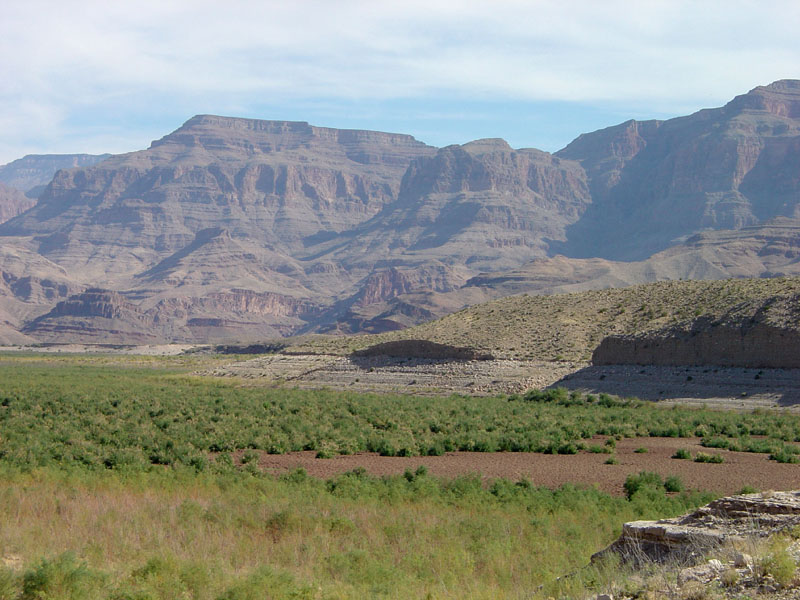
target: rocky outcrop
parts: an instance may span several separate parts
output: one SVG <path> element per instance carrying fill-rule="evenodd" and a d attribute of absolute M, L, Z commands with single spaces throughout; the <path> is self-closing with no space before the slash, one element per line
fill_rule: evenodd
<path fill-rule="evenodd" d="M 127 301 L 117 292 L 98 289 L 90 289 L 56 304 L 50 312 L 35 319 L 23 328 L 22 332 L 40 341 L 56 341 L 65 337 L 76 342 L 91 343 L 101 343 L 113 340 L 118 343 L 155 343 L 164 341 L 153 318 L 139 310 L 137 306 Z"/>
<path fill-rule="evenodd" d="M 651 561 L 666 562 L 670 561 L 685 562 L 703 559 L 703 555 L 710 550 L 735 541 L 744 541 L 748 538 L 767 537 L 790 529 L 800 524 L 800 491 L 739 495 L 718 499 L 685 516 L 655 521 L 637 521 L 624 524 L 621 536 L 607 548 L 592 556 L 593 561 L 611 554 L 619 555 L 625 560 L 637 563 Z"/>
<path fill-rule="evenodd" d="M 617 335 L 605 337 L 593 354 L 592 361 L 595 365 L 626 364 L 651 365 L 713 365 L 729 367 L 770 368 L 800 368 L 800 295 L 786 298 L 776 298 L 744 306 L 736 306 L 728 313 L 719 318 L 700 317 L 686 323 L 660 330 L 629 335 Z"/>

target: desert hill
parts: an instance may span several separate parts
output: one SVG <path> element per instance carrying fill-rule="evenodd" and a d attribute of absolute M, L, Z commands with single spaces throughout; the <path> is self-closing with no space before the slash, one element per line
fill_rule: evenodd
<path fill-rule="evenodd" d="M 780 81 L 735 98 L 725 106 L 666 121 L 631 121 L 580 137 L 557 153 L 511 148 L 502 140 L 488 139 L 437 149 L 402 134 L 322 128 L 303 123 L 199 115 L 143 150 L 56 172 L 34 207 L 0 225 L 0 308 L 4 316 L 0 342 L 14 334 L 41 341 L 254 341 L 306 332 L 379 332 L 404 328 L 481 302 L 513 294 L 551 294 L 668 280 L 789 275 L 800 273 L 800 179 L 800 81 Z M 33 182 L 34 169 L 29 156 L 17 168 L 17 181 Z"/>
<path fill-rule="evenodd" d="M 763 279 L 731 279 L 715 281 L 671 281 L 617 288 L 551 295 L 516 295 L 469 307 L 433 321 L 399 331 L 369 336 L 324 336 L 286 340 L 288 352 L 347 354 L 381 343 L 400 340 L 422 340 L 474 349 L 497 357 L 531 360 L 588 362 L 595 350 L 608 335 L 659 336 L 668 328 L 690 330 L 699 323 L 715 323 L 715 327 L 739 327 L 757 319 L 786 332 L 800 333 L 800 323 L 797 312 L 797 301 L 800 296 L 800 277 Z"/>

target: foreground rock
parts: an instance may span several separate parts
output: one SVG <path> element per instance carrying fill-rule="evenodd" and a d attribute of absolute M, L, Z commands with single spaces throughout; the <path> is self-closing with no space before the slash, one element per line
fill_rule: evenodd
<path fill-rule="evenodd" d="M 614 554 L 621 556 L 626 561 L 639 564 L 651 561 L 688 563 L 700 561 L 709 552 L 728 544 L 743 543 L 753 538 L 764 538 L 788 531 L 800 524 L 800 491 L 789 491 L 739 495 L 719 499 L 685 516 L 655 521 L 636 521 L 624 524 L 621 536 L 607 548 L 595 554 L 591 559 L 596 560 Z"/>

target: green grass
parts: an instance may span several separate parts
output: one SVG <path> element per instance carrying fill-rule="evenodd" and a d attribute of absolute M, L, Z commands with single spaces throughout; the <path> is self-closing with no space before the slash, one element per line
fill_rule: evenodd
<path fill-rule="evenodd" d="M 276 454 L 309 449 L 324 457 L 370 450 L 388 456 L 440 455 L 447 451 L 520 451 L 571 454 L 584 450 L 599 451 L 588 442 L 595 436 L 630 437 L 666 436 L 677 437 L 706 436 L 708 446 L 787 454 L 795 448 L 786 442 L 800 441 L 800 417 L 765 410 L 748 413 L 662 407 L 632 399 L 585 395 L 560 389 L 494 398 L 455 396 L 440 398 L 360 394 L 341 391 L 246 388 L 222 379 L 194 377 L 185 373 L 186 367 L 164 360 L 149 367 L 120 365 L 96 366 L 68 360 L 5 359 L 0 362 L 0 463 L 25 468 L 50 466 L 133 471 L 184 465 L 197 470 L 231 468 L 230 452 L 258 450 Z M 750 436 L 766 436 L 753 441 Z"/>

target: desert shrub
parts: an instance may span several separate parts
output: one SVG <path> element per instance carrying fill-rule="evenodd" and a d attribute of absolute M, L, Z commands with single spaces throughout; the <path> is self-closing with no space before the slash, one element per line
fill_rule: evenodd
<path fill-rule="evenodd" d="M 672 458 L 676 459 L 691 460 L 692 458 L 691 452 L 687 449 L 683 448 L 677 450 L 672 456 Z"/>
<path fill-rule="evenodd" d="M 441 398 L 362 394 L 344 391 L 240 388 L 225 381 L 189 378 L 165 369 L 107 367 L 74 363 L 67 357 L 55 363 L 37 359 L 24 362 L 4 361 L 0 366 L 4 405 L 0 410 L 3 439 L 0 464 L 26 469 L 52 466 L 61 469 L 105 470 L 125 472 L 178 471 L 187 466 L 199 473 L 255 470 L 257 450 L 275 454 L 307 449 L 325 456 L 371 451 L 387 456 L 440 455 L 451 450 L 572 453 L 595 436 L 607 436 L 606 447 L 614 449 L 615 439 L 663 435 L 677 437 L 701 432 L 710 447 L 727 447 L 775 454 L 800 436 L 800 417 L 766 411 L 740 413 L 702 409 L 669 408 L 603 394 L 589 396 L 559 388 L 527 391 L 521 399 L 456 396 Z M 229 459 L 243 450 L 243 467 Z M 589 452 L 601 452 L 595 445 L 587 445 Z"/>
<path fill-rule="evenodd" d="M 779 463 L 786 463 L 795 464 L 800 462 L 800 457 L 795 454 L 783 451 L 778 451 L 780 452 L 770 454 L 769 458 Z"/>
<path fill-rule="evenodd" d="M 794 559 L 791 555 L 788 550 L 786 541 L 778 539 L 774 541 L 768 551 L 759 561 L 759 565 L 765 575 L 770 575 L 779 583 L 784 586 L 791 584 L 794 578 L 797 569 L 797 565 Z"/>
<path fill-rule="evenodd" d="M 619 464 L 619 460 L 614 456 L 610 456 L 612 457 L 607 458 L 604 464 L 613 465 Z"/>
<path fill-rule="evenodd" d="M 19 600 L 39 600 L 45 598 L 55 598 L 67 600 L 90 600 L 96 598 L 100 598 L 104 581 L 101 574 L 89 569 L 85 563 L 78 561 L 73 553 L 67 552 L 52 559 L 44 559 L 23 575 L 22 593 Z"/>
<path fill-rule="evenodd" d="M 586 450 L 591 453 L 598 453 L 609 454 L 613 452 L 613 447 L 606 445 L 589 445 Z"/>
<path fill-rule="evenodd" d="M 660 490 L 664 491 L 664 484 L 661 476 L 653 472 L 643 471 L 637 474 L 628 475 L 624 484 L 624 489 L 629 500 L 638 492 L 643 489 L 648 488 Z"/>
<path fill-rule="evenodd" d="M 634 453 L 647 453 L 648 451 L 649 450 L 645 447 L 639 447 L 634 450 Z"/>
<path fill-rule="evenodd" d="M 707 463 L 720 464 L 724 462 L 724 457 L 720 454 L 711 454 L 700 452 L 698 452 L 694 458 L 694 462 L 703 463 Z"/>
<path fill-rule="evenodd" d="M 674 493 L 683 491 L 684 487 L 682 480 L 677 476 L 668 476 L 664 481 L 664 486 L 666 491 Z"/>
<path fill-rule="evenodd" d="M 710 438 L 704 438 L 701 442 L 702 447 L 712 448 L 727 449 L 731 447 L 734 443 L 729 439 L 721 437 L 714 437 Z"/>

